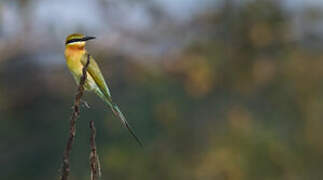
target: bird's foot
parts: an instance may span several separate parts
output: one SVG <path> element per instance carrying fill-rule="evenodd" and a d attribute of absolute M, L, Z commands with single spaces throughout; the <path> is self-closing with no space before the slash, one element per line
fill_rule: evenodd
<path fill-rule="evenodd" d="M 82 106 L 87 108 L 90 109 L 90 108 L 89 104 L 85 101 L 81 99 L 80 101 Z"/>

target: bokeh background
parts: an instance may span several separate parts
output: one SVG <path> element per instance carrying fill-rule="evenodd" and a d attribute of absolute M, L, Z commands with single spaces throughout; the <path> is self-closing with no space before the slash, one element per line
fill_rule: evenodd
<path fill-rule="evenodd" d="M 76 86 L 72 77 L 66 68 L 64 56 L 64 39 L 70 33 L 79 32 L 89 35 L 95 35 L 97 39 L 88 43 L 87 49 L 97 60 L 109 84 L 113 96 L 146 145 L 142 150 L 96 95 L 86 94 L 84 98 L 90 105 L 90 109 L 83 107 L 78 121 L 76 140 L 73 146 L 71 168 L 71 180 L 89 180 L 89 120 L 94 118 L 97 128 L 97 141 L 104 179 L 124 179 L 141 180 L 145 179 L 228 180 L 304 180 L 323 180 L 323 2 L 319 0 L 245 0 L 94 0 L 0 0 L 0 180 L 29 180 L 58 179 L 68 133 L 69 123 Z"/>

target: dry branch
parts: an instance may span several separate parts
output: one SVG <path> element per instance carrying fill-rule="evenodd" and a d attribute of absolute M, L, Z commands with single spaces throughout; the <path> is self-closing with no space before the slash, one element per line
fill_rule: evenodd
<path fill-rule="evenodd" d="M 91 120 L 89 125 L 90 125 L 91 132 L 90 141 L 91 152 L 90 153 L 90 162 L 91 180 L 96 180 L 101 176 L 101 172 L 99 159 L 96 148 L 96 144 L 95 140 L 96 134 L 96 129 L 94 125 L 94 121 L 92 120 Z"/>
<path fill-rule="evenodd" d="M 86 65 L 83 67 L 82 72 L 82 76 L 81 76 L 79 85 L 77 90 L 77 94 L 75 96 L 73 108 L 72 118 L 71 116 L 70 124 L 69 135 L 66 147 L 64 153 L 63 158 L 63 162 L 61 180 L 67 180 L 69 175 L 70 169 L 70 155 L 76 132 L 76 123 L 78 116 L 79 118 L 80 110 L 80 102 L 84 92 L 84 86 L 87 76 L 87 69 L 90 62 L 90 58 L 88 54 Z"/>

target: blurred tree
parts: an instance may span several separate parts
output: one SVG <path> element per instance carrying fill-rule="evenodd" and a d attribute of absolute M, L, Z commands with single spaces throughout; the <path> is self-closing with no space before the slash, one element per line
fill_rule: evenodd
<path fill-rule="evenodd" d="M 105 44 L 98 43 L 93 55 L 105 61 L 98 62 L 102 67 L 103 73 L 109 80 L 112 93 L 146 145 L 145 150 L 136 149 L 136 145 L 108 110 L 104 112 L 105 106 L 94 96 L 86 95 L 85 99 L 90 103 L 91 109 L 82 109 L 72 161 L 72 175 L 74 179 L 88 179 L 88 119 L 94 116 L 97 126 L 98 150 L 102 160 L 103 179 L 228 179 L 232 180 L 249 179 L 322 179 L 322 138 L 323 78 L 323 59 L 320 48 L 322 42 L 318 37 L 319 33 L 311 30 L 311 26 L 322 19 L 320 11 L 304 10 L 305 21 L 297 22 L 309 29 L 303 34 L 299 35 L 296 31 L 302 31 L 293 20 L 294 14 L 286 9 L 280 1 L 229 1 L 212 3 L 189 20 L 179 23 L 170 16 L 156 4 L 144 1 L 136 2 L 145 4 L 151 16 L 152 24 L 162 28 L 155 31 L 151 28 L 137 32 L 128 31 L 125 45 L 138 38 L 141 42 L 165 41 L 165 46 L 158 46 L 158 56 L 146 56 L 139 53 L 134 56 L 116 50 L 106 49 Z M 48 179 L 57 176 L 67 130 L 67 123 L 75 87 L 64 66 L 48 66 L 32 61 L 45 47 L 37 49 L 30 46 L 22 49 L 18 42 L 0 50 L 3 54 L 0 66 L 0 117 L 2 124 L 0 131 L 1 142 L 0 147 L 0 166 L 4 167 L 1 179 Z M 28 6 L 29 1 L 20 1 L 20 7 Z"/>

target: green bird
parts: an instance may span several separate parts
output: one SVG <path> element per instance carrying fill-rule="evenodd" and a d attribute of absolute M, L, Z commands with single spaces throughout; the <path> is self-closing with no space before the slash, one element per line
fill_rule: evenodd
<path fill-rule="evenodd" d="M 65 57 L 67 66 L 71 72 L 77 84 L 81 83 L 80 82 L 80 78 L 82 75 L 82 70 L 85 65 L 87 61 L 88 55 L 90 58 L 90 62 L 87 69 L 87 78 L 84 85 L 85 90 L 93 92 L 97 94 L 111 109 L 114 115 L 119 118 L 124 126 L 128 129 L 130 133 L 135 139 L 139 144 L 141 146 L 143 146 L 142 142 L 136 135 L 130 125 L 127 121 L 125 117 L 119 108 L 117 104 L 113 103 L 110 91 L 97 63 L 92 56 L 90 56 L 85 48 L 86 43 L 88 40 L 95 39 L 95 37 L 86 36 L 78 33 L 75 33 L 67 36 L 65 43 Z"/>

